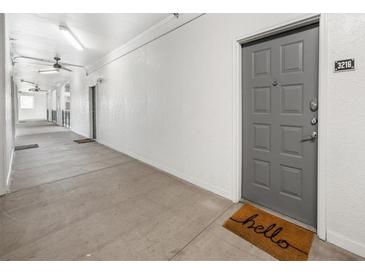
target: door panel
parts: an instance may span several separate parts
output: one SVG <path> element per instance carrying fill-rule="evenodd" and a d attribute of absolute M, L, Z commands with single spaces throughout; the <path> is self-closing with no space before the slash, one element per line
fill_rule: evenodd
<path fill-rule="evenodd" d="M 310 111 L 310 100 L 317 100 L 318 72 L 318 26 L 311 26 L 243 46 L 243 181 L 242 194 L 244 198 L 263 205 L 299 220 L 312 226 L 316 226 L 317 152 L 317 139 L 302 141 L 303 138 L 317 131 L 317 125 L 311 125 L 312 118 L 317 118 L 317 111 Z"/>

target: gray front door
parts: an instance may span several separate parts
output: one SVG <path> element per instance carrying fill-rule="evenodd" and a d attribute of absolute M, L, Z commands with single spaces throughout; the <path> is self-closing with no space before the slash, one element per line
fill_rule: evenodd
<path fill-rule="evenodd" d="M 316 137 L 317 127 L 317 112 L 316 108 L 318 83 L 318 24 L 285 33 L 259 41 L 244 45 L 242 50 L 243 64 L 243 173 L 242 196 L 246 199 L 260 204 L 294 218 L 312 226 L 316 227 L 317 191 L 317 141 Z"/>

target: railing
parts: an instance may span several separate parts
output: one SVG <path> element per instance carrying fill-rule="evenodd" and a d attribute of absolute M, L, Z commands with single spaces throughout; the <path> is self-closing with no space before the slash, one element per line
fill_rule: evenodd
<path fill-rule="evenodd" d="M 56 110 L 52 110 L 52 122 L 57 123 L 57 111 Z"/>

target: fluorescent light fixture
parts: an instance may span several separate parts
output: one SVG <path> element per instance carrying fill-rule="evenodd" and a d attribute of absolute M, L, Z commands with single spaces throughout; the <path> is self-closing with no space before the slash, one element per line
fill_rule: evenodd
<path fill-rule="evenodd" d="M 70 44 L 78 50 L 82 51 L 84 48 L 83 46 L 77 38 L 71 31 L 68 27 L 60 25 L 59 28 L 59 29 L 63 34 Z"/>
<path fill-rule="evenodd" d="M 52 74 L 59 73 L 60 71 L 59 69 L 55 68 L 50 68 L 52 69 L 47 69 L 39 70 L 38 72 L 42 74 Z"/>

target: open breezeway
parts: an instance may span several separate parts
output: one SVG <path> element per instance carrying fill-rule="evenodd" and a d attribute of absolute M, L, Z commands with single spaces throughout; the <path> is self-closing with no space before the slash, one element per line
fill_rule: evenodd
<path fill-rule="evenodd" d="M 12 176 L 12 193 L 0 197 L 0 259 L 5 260 L 270 260 L 275 259 L 243 239 L 223 228 L 222 224 L 239 206 L 226 199 L 169 175 L 134 159 L 97 143 L 76 144 L 73 140 L 82 137 L 71 132 L 50 132 L 17 137 L 16 144 L 38 143 L 40 148 L 16 151 Z M 332 245 L 315 238 L 309 259 L 316 260 L 356 260 L 360 258 Z M 36 129 L 38 124 L 31 123 Z"/>
<path fill-rule="evenodd" d="M 363 260 L 365 255 L 365 168 L 365 118 L 364 113 L 365 91 L 365 14 L 303 13 L 8 13 L 0 13 L 0 260 L 310 260 Z"/>

